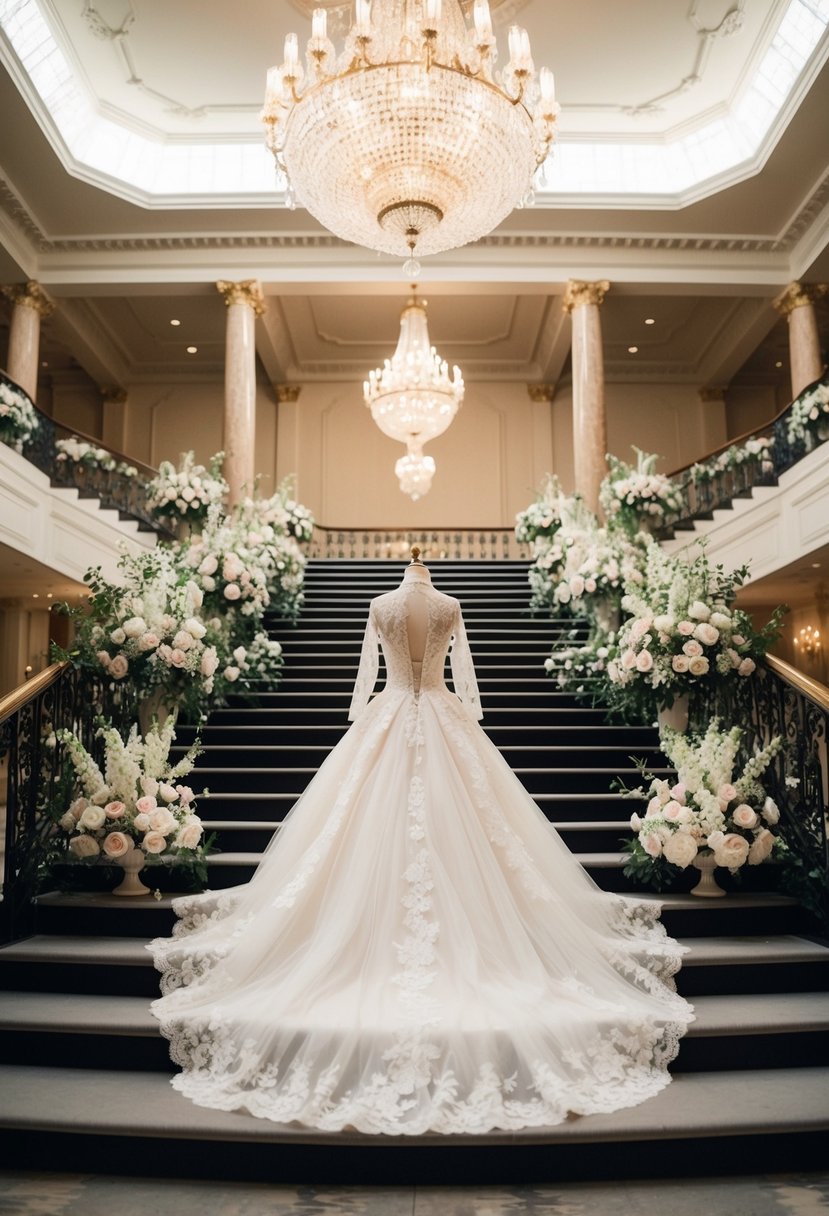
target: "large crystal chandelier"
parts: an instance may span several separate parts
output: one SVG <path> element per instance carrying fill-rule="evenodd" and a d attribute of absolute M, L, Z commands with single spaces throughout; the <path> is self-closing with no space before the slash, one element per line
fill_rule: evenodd
<path fill-rule="evenodd" d="M 552 72 L 543 67 L 537 77 L 526 30 L 514 25 L 509 31 L 509 61 L 496 71 L 497 51 L 488 0 L 474 0 L 472 27 L 468 28 L 458 0 L 355 0 L 354 20 L 340 55 L 328 36 L 326 9 L 314 9 L 304 67 L 295 33 L 286 37 L 283 65 L 269 69 L 263 118 L 267 143 L 288 183 L 288 192 L 336 236 L 374 250 L 410 258 L 409 273 L 418 273 L 413 254 L 431 254 L 457 247 L 486 235 L 531 194 L 534 174 L 551 149 L 558 110 Z"/>
<path fill-rule="evenodd" d="M 423 444 L 443 433 L 452 422 L 463 401 L 465 387 L 459 367 L 454 366 L 451 377 L 447 362 L 441 359 L 430 342 L 425 301 L 416 298 L 415 289 L 402 312 L 398 345 L 392 358 L 385 360 L 383 367 L 371 372 L 364 384 L 364 398 L 374 420 L 384 434 L 407 445 L 407 456 L 400 459 L 395 468 L 402 490 L 416 500 L 428 492 L 435 469 L 434 459 L 423 454 Z"/>

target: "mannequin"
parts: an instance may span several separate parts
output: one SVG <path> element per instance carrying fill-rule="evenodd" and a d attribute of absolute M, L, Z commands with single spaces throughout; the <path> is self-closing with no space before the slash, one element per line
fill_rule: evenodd
<path fill-rule="evenodd" d="M 424 655 L 429 616 L 427 603 L 422 595 L 411 596 L 412 601 L 409 607 L 407 617 L 407 633 L 414 678 L 415 688 L 419 688 L 420 671 Z M 411 550 L 412 559 L 405 571 L 401 585 L 427 589 L 432 589 L 431 575 L 428 569 L 420 559 L 421 549 L 414 545 Z"/>

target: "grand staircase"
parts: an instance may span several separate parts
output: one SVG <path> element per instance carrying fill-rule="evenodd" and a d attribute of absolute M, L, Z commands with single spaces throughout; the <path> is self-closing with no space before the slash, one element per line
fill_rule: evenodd
<path fill-rule="evenodd" d="M 140 1159 L 142 1172 L 272 1178 L 287 1181 L 495 1181 L 705 1172 L 815 1166 L 829 1145 L 829 945 L 812 937 L 797 901 L 756 888 L 710 902 L 681 892 L 663 897 L 665 927 L 689 946 L 678 987 L 695 1002 L 697 1017 L 674 1065 L 675 1083 L 640 1108 L 575 1120 L 545 1131 L 450 1138 L 380 1139 L 349 1133 L 334 1136 L 194 1107 L 168 1086 L 172 1066 L 147 1006 L 158 985 L 144 942 L 172 928 L 171 894 L 129 901 L 107 895 L 49 894 L 39 899 L 38 935 L 0 950 L 0 1128 L 7 1158 L 20 1167 L 132 1172 Z M 444 561 L 432 568 L 434 583 L 462 601 L 484 707 L 483 725 L 587 871 L 606 890 L 628 890 L 620 852 L 632 805 L 608 788 L 614 776 L 636 781 L 631 755 L 646 758 L 654 772 L 666 771 L 652 727 L 608 726 L 601 710 L 582 706 L 550 684 L 541 667 L 559 626 L 527 614 L 526 563 Z M 285 647 L 284 679 L 277 690 L 215 712 L 201 734 L 206 749 L 193 776 L 194 787 L 211 790 L 198 808 L 221 848 L 210 860 L 210 886 L 223 887 L 248 881 L 270 836 L 344 730 L 369 599 L 399 583 L 402 567 L 390 562 L 316 561 L 308 567 L 306 604 L 298 627 L 272 620 L 271 631 Z M 186 747 L 193 732 L 181 727 L 177 743 Z M 768 884 L 768 872 L 758 867 L 753 884 Z"/>

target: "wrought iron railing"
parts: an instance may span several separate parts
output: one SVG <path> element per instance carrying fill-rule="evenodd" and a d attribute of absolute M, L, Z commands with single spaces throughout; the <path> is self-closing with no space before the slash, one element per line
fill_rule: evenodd
<path fill-rule="evenodd" d="M 527 546 L 516 542 L 513 528 L 442 528 L 428 529 L 364 527 L 336 528 L 316 524 L 308 555 L 313 558 L 342 559 L 380 559 L 403 560 L 409 557 L 412 546 L 417 545 L 426 560 L 525 560 L 529 556 Z"/>
<path fill-rule="evenodd" d="M 0 701 L 0 752 L 6 771 L 5 800 L 0 789 L 0 803 L 5 802 L 5 838 L 0 909 L 0 941 L 18 940 L 34 931 L 35 901 L 46 865 L 57 849 L 63 847 L 50 809 L 58 805 L 66 776 L 62 749 L 54 733 L 64 727 L 76 733 L 92 754 L 100 755 L 101 745 L 95 736 L 98 715 L 103 715 L 119 726 L 135 717 L 135 701 L 127 686 L 113 684 L 67 662 L 53 664 Z"/>
<path fill-rule="evenodd" d="M 667 519 L 657 535 L 663 539 L 678 531 L 693 530 L 695 520 L 711 519 L 715 510 L 729 508 L 735 499 L 750 497 L 755 487 L 775 486 L 780 475 L 795 464 L 825 439 L 815 432 L 807 438 L 789 439 L 789 424 L 792 412 L 797 402 L 820 385 L 829 383 L 829 379 L 825 376 L 809 386 L 766 425 L 728 441 L 701 460 L 684 466 L 668 475 L 680 492 L 683 504 L 681 510 Z"/>
<path fill-rule="evenodd" d="M 69 428 L 51 418 L 32 403 L 39 424 L 32 436 L 23 446 L 22 454 L 57 486 L 77 489 L 81 498 L 97 498 L 104 508 L 117 510 L 120 518 L 136 520 L 140 530 L 169 535 L 168 530 L 151 514 L 146 501 L 146 483 L 156 475 L 156 470 L 109 447 L 100 440 L 81 431 Z M 96 462 L 75 461 L 70 458 L 61 458 L 56 444 L 59 439 L 77 439 L 107 453 L 113 467 L 107 468 Z M 22 388 L 0 371 L 0 380 L 22 393 Z"/>

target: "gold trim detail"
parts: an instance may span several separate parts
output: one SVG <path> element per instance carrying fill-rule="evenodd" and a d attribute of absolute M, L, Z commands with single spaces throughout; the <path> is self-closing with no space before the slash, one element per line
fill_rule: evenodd
<path fill-rule="evenodd" d="M 533 403 L 550 403 L 554 400 L 557 389 L 557 385 L 552 383 L 527 383 L 528 396 Z"/>
<path fill-rule="evenodd" d="M 243 303 L 248 305 L 253 309 L 256 316 L 261 316 L 266 310 L 266 304 L 261 285 L 258 280 L 252 279 L 237 282 L 221 280 L 216 282 L 217 291 L 221 294 L 227 307 L 237 303 Z"/>
<path fill-rule="evenodd" d="M 792 282 L 773 302 L 773 306 L 782 316 L 789 317 L 796 308 L 812 305 L 826 296 L 829 291 L 829 285 L 824 283 L 810 284 L 802 284 L 798 282 Z"/>
<path fill-rule="evenodd" d="M 1 287 L 0 292 L 13 304 L 30 308 L 37 312 L 42 319 L 51 315 L 55 309 L 55 305 L 47 296 L 40 284 L 35 281 L 28 281 L 24 284 L 15 284 Z"/>
<path fill-rule="evenodd" d="M 594 281 L 571 280 L 567 284 L 562 306 L 564 312 L 571 314 L 576 308 L 586 305 L 600 306 L 610 288 L 610 284 L 608 280 Z"/>
<path fill-rule="evenodd" d="M 280 384 L 274 385 L 276 397 L 278 403 L 296 403 L 300 396 L 302 389 L 302 385 Z"/>

